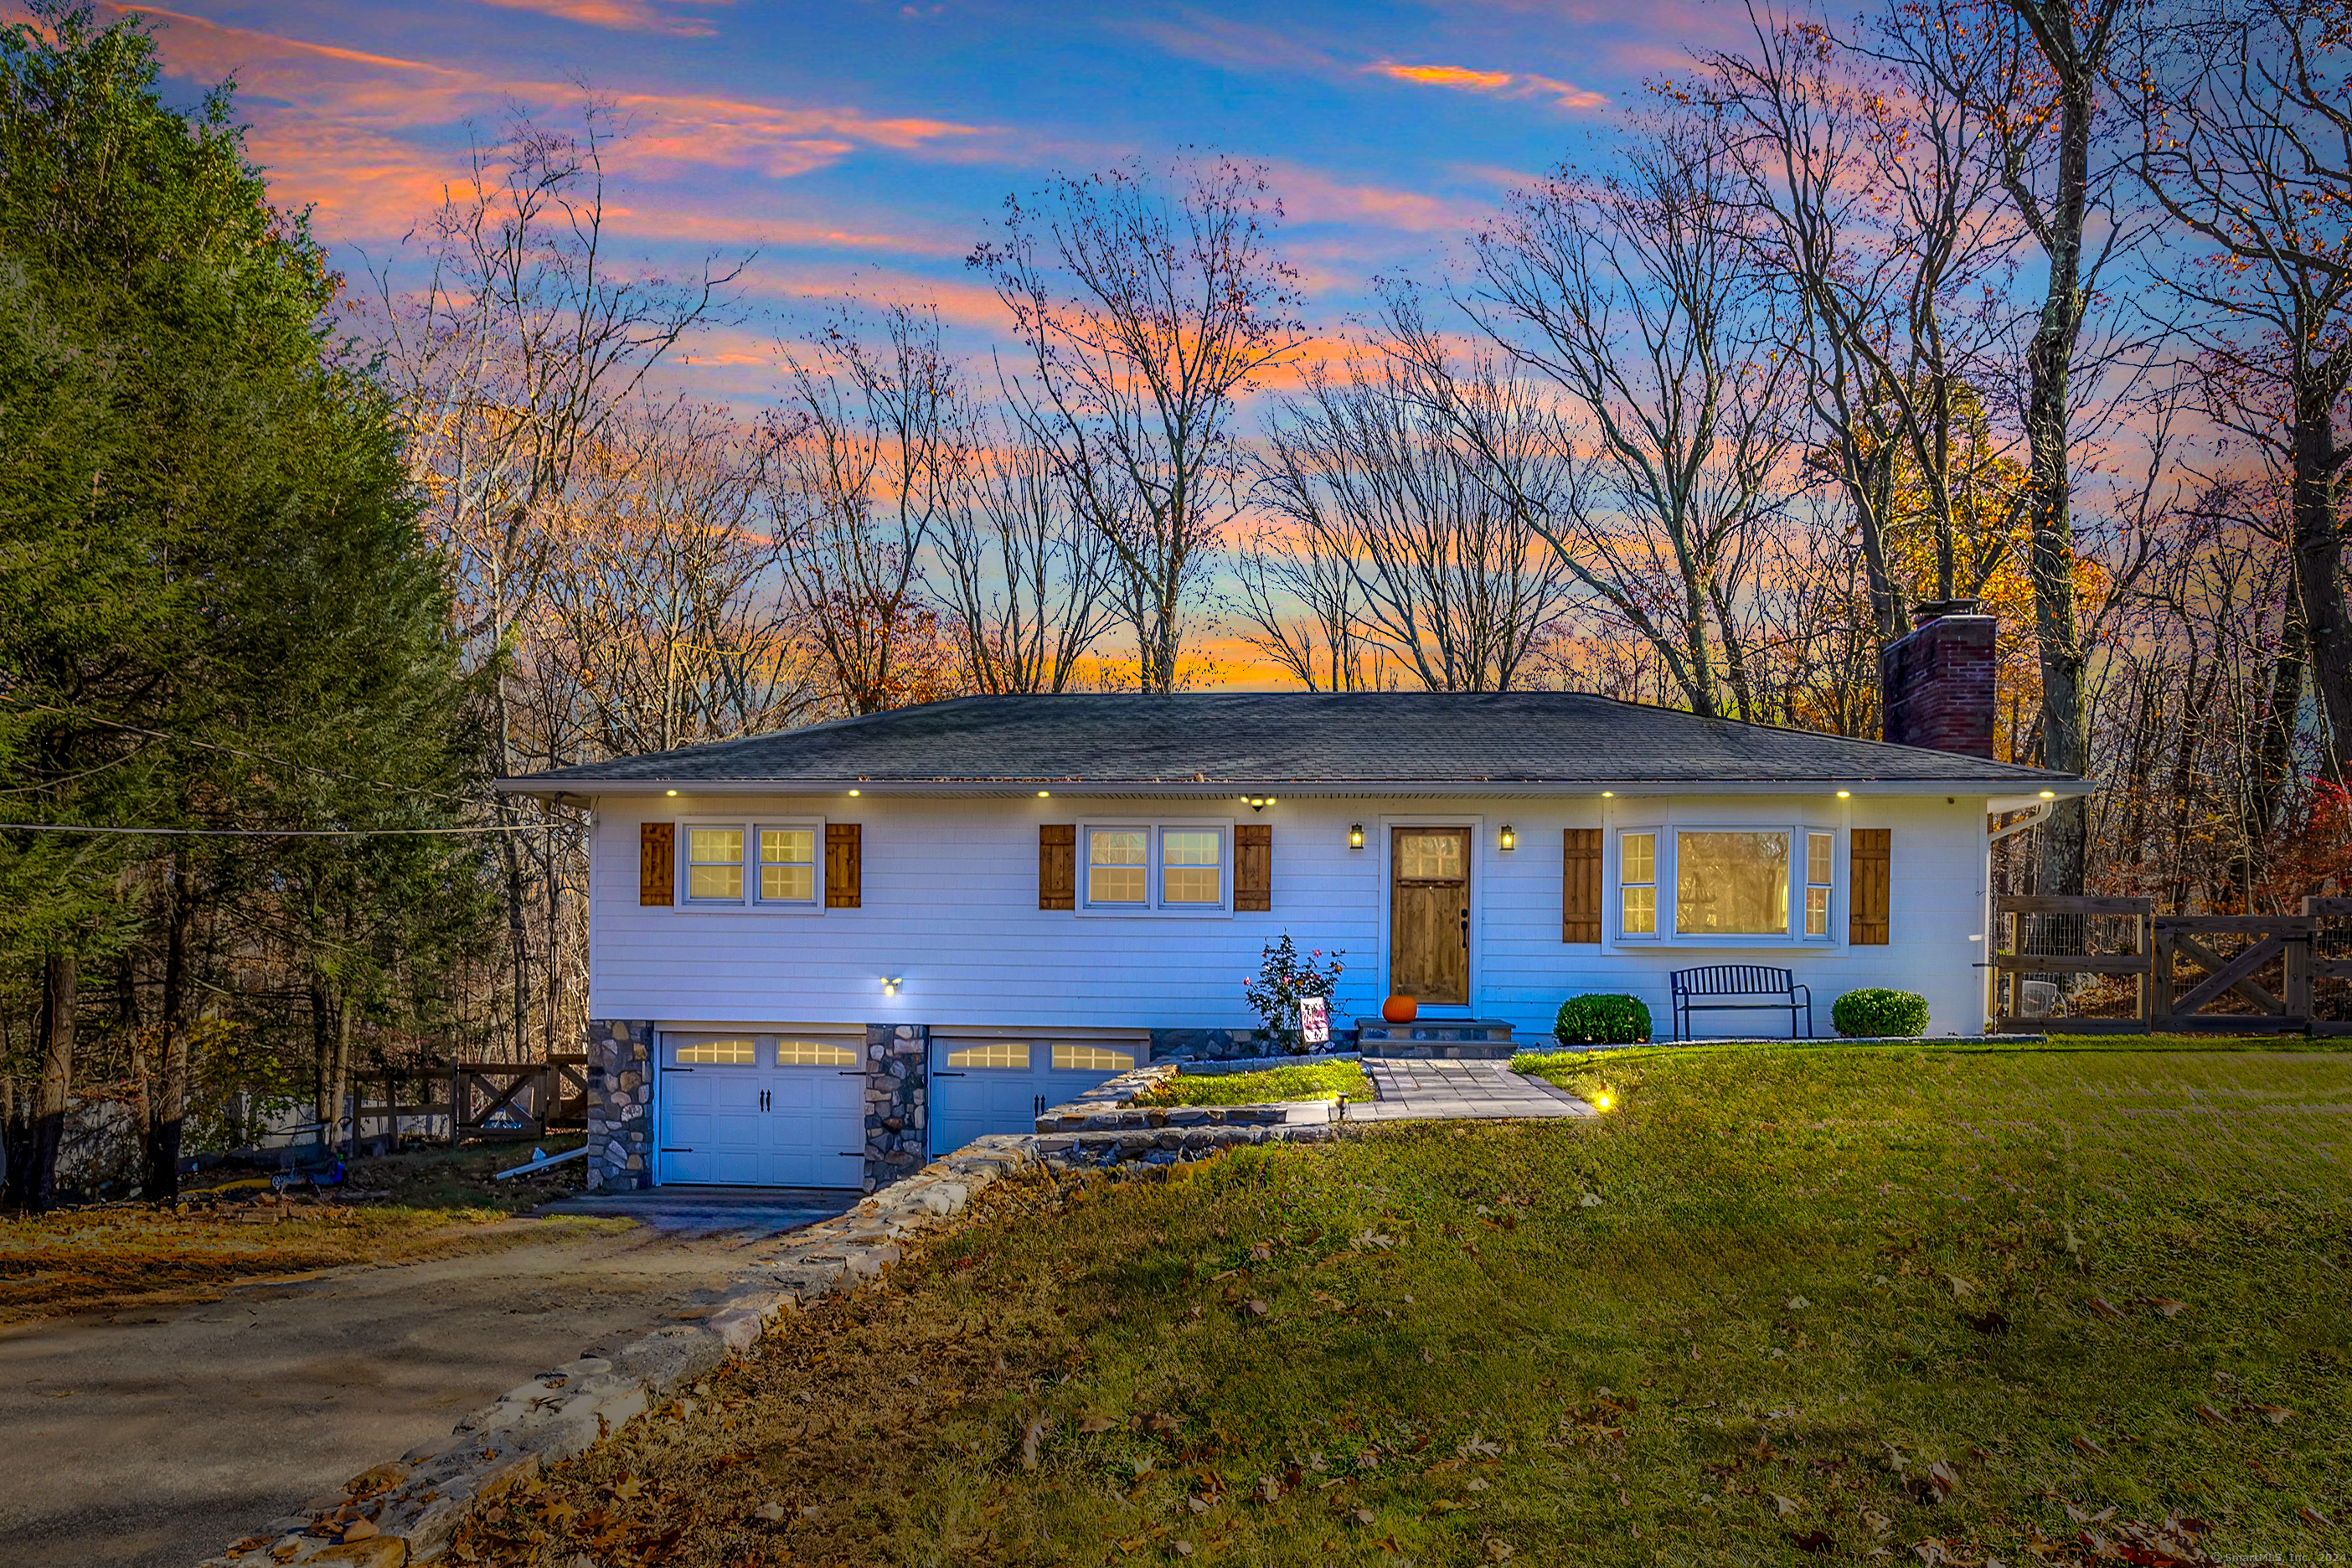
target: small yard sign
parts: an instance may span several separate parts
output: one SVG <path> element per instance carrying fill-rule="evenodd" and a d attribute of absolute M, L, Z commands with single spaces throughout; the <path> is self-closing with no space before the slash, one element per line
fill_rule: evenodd
<path fill-rule="evenodd" d="M 1320 996 L 1307 996 L 1299 999 L 1300 1023 L 1303 1043 L 1310 1047 L 1328 1044 L 1330 1037 L 1328 999 Z"/>

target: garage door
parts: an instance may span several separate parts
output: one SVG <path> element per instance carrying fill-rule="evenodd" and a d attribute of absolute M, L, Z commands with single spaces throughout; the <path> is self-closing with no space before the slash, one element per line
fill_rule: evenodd
<path fill-rule="evenodd" d="M 935 1030 L 932 1037 L 930 1079 L 930 1152 L 937 1157 L 984 1134 L 1033 1131 L 1036 1117 L 1045 1109 L 1078 1099 L 1100 1083 L 1149 1059 L 1148 1034 L 1142 1031 L 1063 1036 Z"/>
<path fill-rule="evenodd" d="M 859 1038 L 794 1033 L 665 1033 L 662 1037 L 662 1078 L 657 1096 L 659 1177 L 663 1183 L 777 1186 L 860 1187 L 864 1172 L 864 1072 Z"/>

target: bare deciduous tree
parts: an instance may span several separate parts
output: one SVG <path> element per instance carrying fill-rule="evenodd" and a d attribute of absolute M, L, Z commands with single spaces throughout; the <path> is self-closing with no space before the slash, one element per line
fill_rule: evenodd
<path fill-rule="evenodd" d="M 1016 425 L 1004 428 L 981 426 L 936 542 L 948 588 L 965 686 L 984 693 L 1061 692 L 1076 679 L 1083 660 L 1116 615 L 1107 589 L 1111 574 L 1110 545 L 1071 497 L 1065 470 Z"/>
<path fill-rule="evenodd" d="M 404 289 L 388 268 L 376 274 L 383 335 L 383 373 L 398 404 L 412 466 L 427 498 L 424 526 L 452 565 L 462 638 L 477 661 L 491 661 L 537 605 L 550 551 L 550 510 L 562 502 L 583 450 L 598 441 L 680 339 L 714 319 L 745 261 L 708 262 L 696 277 L 678 279 L 618 268 L 607 254 L 604 223 L 611 114 L 601 104 L 584 105 L 577 130 L 562 130 L 518 116 L 495 142 L 475 148 L 466 183 L 448 194 L 428 227 L 429 272 L 419 289 Z M 513 973 L 513 1049 L 529 1053 L 525 854 L 544 848 L 542 872 L 552 873 L 544 835 L 501 834 Z M 495 688 L 493 722 L 496 771 L 510 774 L 567 759 L 526 754 L 520 746 L 511 679 Z M 531 807 L 502 795 L 490 808 L 517 823 Z M 541 878 L 549 899 L 560 896 L 552 874 Z"/>
<path fill-rule="evenodd" d="M 1973 382 L 1985 379 L 2006 323 L 1997 304 L 2020 234 L 2007 211 L 1999 146 L 1983 109 L 1987 58 L 1956 60 L 1948 87 L 1902 58 L 1878 61 L 1818 22 L 1780 19 L 1750 5 L 1753 50 L 1708 54 L 1703 93 L 1723 117 L 1727 146 L 1757 214 L 1766 278 L 1779 278 L 1801 300 L 1811 412 L 1822 431 L 1813 461 L 1834 474 L 1853 516 L 1880 637 L 1901 636 L 1906 588 L 1941 601 L 1976 595 L 2006 552 L 2007 526 L 1971 529 L 1955 519 L 1982 510 L 1968 492 L 1982 475 L 1981 441 L 1972 440 Z M 1931 583 L 1906 584 L 1890 555 L 1889 534 L 1907 523 L 1927 533 L 1935 572 Z"/>
<path fill-rule="evenodd" d="M 1166 692 L 1176 683 L 1187 608 L 1201 584 L 1207 558 L 1240 508 L 1240 465 L 1232 427 L 1239 398 L 1291 353 L 1299 334 L 1294 275 L 1274 250 L 1272 228 L 1283 213 L 1260 168 L 1223 159 L 1177 161 L 1163 183 L 1135 163 L 1085 178 L 1056 177 L 1031 206 L 1008 197 L 1001 237 L 976 247 L 967 264 L 990 277 L 1027 353 L 1030 375 L 1015 407 L 1029 436 L 1052 455 L 1088 522 L 1112 545 L 1121 605 L 1136 633 L 1140 689 Z"/>
<path fill-rule="evenodd" d="M 815 345 L 828 366 L 795 360 L 785 410 L 772 421 L 771 494 L 784 545 L 780 557 L 796 605 L 824 658 L 838 700 L 850 713 L 864 715 L 899 704 L 929 679 L 938 618 L 920 593 L 926 549 L 955 512 L 973 454 L 957 370 L 943 348 L 936 310 L 900 305 L 884 310 L 880 343 L 869 342 L 846 321 L 828 329 Z"/>
<path fill-rule="evenodd" d="M 2192 24 L 2157 30 L 2139 75 L 2146 92 L 2137 168 L 2147 189 L 2206 254 L 2165 270 L 2165 285 L 2201 308 L 2201 378 L 2214 418 L 2253 444 L 2285 482 L 2294 601 L 2278 675 L 2285 710 L 2297 706 L 2307 661 L 2326 721 L 2327 772 L 2340 784 L 2352 766 L 2352 625 L 2343 582 L 2345 475 L 2352 455 L 2337 426 L 2352 383 L 2352 89 L 2345 73 L 2347 18 L 2343 6 L 2314 0 L 2215 0 Z"/>
<path fill-rule="evenodd" d="M 1318 368 L 1273 423 L 1260 468 L 1259 494 L 1299 536 L 1305 553 L 1290 567 L 1296 596 L 1349 613 L 1361 637 L 1390 652 L 1430 690 L 1510 690 L 1560 606 L 1570 580 L 1568 563 L 1530 521 L 1570 511 L 1572 473 L 1536 386 L 1480 355 L 1461 365 L 1434 340 L 1423 335 L 1407 350 L 1352 359 L 1344 382 Z M 1349 592 L 1335 596 L 1316 571 L 1327 563 L 1345 569 Z"/>
<path fill-rule="evenodd" d="M 1562 551 L 1570 572 L 1662 658 L 1682 700 L 1701 715 L 1753 715 L 1759 698 L 1739 621 L 1761 534 L 1779 509 L 1799 426 L 1793 413 L 1801 381 L 1775 291 L 1764 285 L 1743 220 L 1738 175 L 1707 125 L 1678 118 L 1626 153 L 1622 173 L 1591 177 L 1569 169 L 1514 196 L 1504 215 L 1475 240 L 1475 277 L 1464 304 L 1482 329 L 1519 363 L 1558 386 L 1576 417 L 1585 478 L 1560 515 L 1529 497 L 1514 498 L 1529 521 Z M 1479 433 L 1465 401 L 1448 396 L 1456 423 L 1489 459 L 1486 473 L 1508 475 L 1496 441 Z M 1440 370 L 1434 335 L 1398 323 L 1425 370 Z"/>

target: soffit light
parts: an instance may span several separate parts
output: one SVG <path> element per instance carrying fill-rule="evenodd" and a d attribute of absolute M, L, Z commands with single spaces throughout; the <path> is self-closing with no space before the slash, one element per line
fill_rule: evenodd
<path fill-rule="evenodd" d="M 1852 792 L 1848 790 L 1841 790 L 1836 793 L 1837 798 L 1843 799 L 1851 798 Z"/>

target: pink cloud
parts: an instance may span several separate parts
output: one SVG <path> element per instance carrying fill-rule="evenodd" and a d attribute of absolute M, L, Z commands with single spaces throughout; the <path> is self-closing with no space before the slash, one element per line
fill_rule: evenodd
<path fill-rule="evenodd" d="M 1538 74 L 1480 70 L 1463 67 L 1432 64 L 1408 64 L 1382 61 L 1363 68 L 1369 72 L 1403 82 L 1510 98 L 1549 98 L 1556 107 L 1572 110 L 1589 110 L 1605 107 L 1609 101 L 1606 95 Z"/>
<path fill-rule="evenodd" d="M 705 17 L 678 14 L 673 7 L 694 0 L 477 0 L 481 4 L 503 8 L 530 11 L 586 26 L 623 31 L 648 32 L 685 37 L 709 37 L 716 33 L 716 26 Z M 703 4 L 729 4 L 731 0 L 699 0 Z"/>

